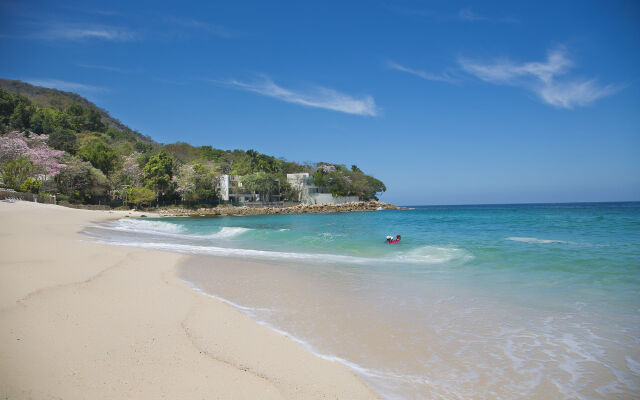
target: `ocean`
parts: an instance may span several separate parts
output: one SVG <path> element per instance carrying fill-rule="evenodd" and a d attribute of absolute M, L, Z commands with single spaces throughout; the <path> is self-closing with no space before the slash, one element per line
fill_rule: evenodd
<path fill-rule="evenodd" d="M 387 399 L 548 398 L 606 399 L 640 398 L 640 203 L 606 203 L 437 206 L 418 206 L 405 210 L 319 214 L 123 219 L 87 227 L 83 232 L 99 242 L 192 254 L 179 266 L 181 277 L 197 290 L 230 303 L 259 322 L 288 335 L 321 357 L 345 363 L 380 395 Z M 386 235 L 403 235 L 399 244 L 385 244 Z M 250 261 L 242 263 L 227 261 L 234 259 Z"/>

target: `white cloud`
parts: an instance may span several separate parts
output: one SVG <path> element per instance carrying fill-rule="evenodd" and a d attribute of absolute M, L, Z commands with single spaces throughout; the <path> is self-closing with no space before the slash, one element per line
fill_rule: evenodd
<path fill-rule="evenodd" d="M 390 8 L 394 11 L 402 14 L 427 18 L 445 22 L 450 21 L 475 22 L 482 21 L 489 23 L 519 23 L 518 19 L 510 16 L 498 17 L 483 15 L 476 12 L 470 7 L 461 8 L 458 12 L 452 11 L 438 11 L 430 9 L 400 8 Z"/>
<path fill-rule="evenodd" d="M 600 86 L 593 80 L 578 82 L 572 82 L 564 84 L 556 84 L 543 87 L 539 89 L 538 93 L 545 102 L 560 108 L 572 108 L 575 106 L 585 106 L 594 102 L 600 98 L 613 94 L 620 89 L 612 85 Z"/>
<path fill-rule="evenodd" d="M 487 20 L 487 18 L 478 14 L 473 11 L 471 7 L 466 7 L 468 8 L 464 8 L 459 11 L 458 16 L 461 20 L 468 21 L 474 21 Z"/>
<path fill-rule="evenodd" d="M 59 90 L 77 92 L 81 91 L 90 92 L 102 92 L 107 91 L 107 89 L 95 86 L 88 85 L 79 83 L 60 80 L 52 79 L 28 79 L 24 81 L 36 86 L 40 86 L 50 88 L 54 88 Z"/>
<path fill-rule="evenodd" d="M 408 73 L 419 77 L 426 80 L 442 82 L 451 83 L 457 82 L 457 80 L 447 73 L 438 74 L 434 74 L 429 72 L 418 70 L 413 69 L 393 62 L 388 62 L 389 68 L 399 71 Z"/>
<path fill-rule="evenodd" d="M 490 63 L 475 62 L 467 59 L 460 59 L 459 64 L 464 71 L 486 82 L 507 85 L 522 87 L 533 92 L 546 103 L 556 107 L 569 109 L 578 106 L 584 106 L 592 103 L 601 98 L 615 93 L 618 89 L 612 85 L 600 86 L 595 79 L 583 80 L 575 80 L 561 79 L 573 67 L 573 63 L 568 57 L 563 47 L 549 51 L 546 61 L 538 62 L 515 63 L 507 59 L 498 60 Z"/>
<path fill-rule="evenodd" d="M 136 39 L 136 34 L 132 31 L 118 27 L 104 26 L 54 25 L 37 34 L 38 38 L 53 40 L 87 40 L 94 39 L 112 41 L 130 41 Z"/>
<path fill-rule="evenodd" d="M 365 96 L 361 98 L 356 98 L 329 88 L 319 87 L 315 87 L 305 92 L 287 89 L 277 85 L 270 78 L 263 77 L 262 80 L 254 82 L 243 82 L 235 80 L 231 80 L 223 82 L 228 85 L 239 89 L 278 99 L 287 102 L 301 105 L 309 107 L 320 108 L 351 114 L 369 116 L 376 116 L 378 112 L 373 97 L 369 96 Z"/>
<path fill-rule="evenodd" d="M 78 64 L 79 67 L 91 69 L 96 69 L 103 70 L 111 72 L 124 73 L 131 73 L 132 71 L 128 69 L 124 69 L 122 68 L 103 65 L 87 64 Z"/>
<path fill-rule="evenodd" d="M 191 29 L 194 29 L 212 34 L 223 38 L 227 38 L 231 37 L 235 35 L 235 33 L 223 26 L 218 24 L 210 23 L 190 18 L 180 18 L 171 16 L 167 19 L 169 23 L 178 26 Z"/>

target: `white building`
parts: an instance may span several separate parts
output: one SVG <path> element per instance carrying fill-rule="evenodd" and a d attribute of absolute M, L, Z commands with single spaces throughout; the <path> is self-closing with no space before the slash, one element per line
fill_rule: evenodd
<path fill-rule="evenodd" d="M 239 175 L 229 175 L 225 174 L 220 176 L 219 185 L 219 196 L 222 201 L 230 201 L 233 203 L 243 203 L 260 201 L 260 197 L 259 194 L 249 193 L 242 188 L 242 183 Z"/>
<path fill-rule="evenodd" d="M 229 175 L 220 175 L 219 187 L 218 187 L 220 199 L 223 201 L 229 201 Z"/>
<path fill-rule="evenodd" d="M 298 192 L 298 201 L 310 204 L 338 204 L 350 202 L 356 202 L 360 199 L 356 196 L 347 196 L 335 197 L 326 190 L 328 189 L 313 185 L 309 173 L 297 173 L 293 174 L 287 174 L 287 180 L 292 187 Z"/>

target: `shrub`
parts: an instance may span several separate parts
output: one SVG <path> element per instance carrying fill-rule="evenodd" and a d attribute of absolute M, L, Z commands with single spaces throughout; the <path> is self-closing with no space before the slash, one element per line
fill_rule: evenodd
<path fill-rule="evenodd" d="M 32 178 L 28 178 L 21 186 L 20 190 L 24 192 L 30 192 L 34 194 L 38 194 L 42 185 L 42 182 L 38 180 Z"/>
<path fill-rule="evenodd" d="M 25 157 L 21 157 L 16 159 L 10 160 L 4 163 L 0 169 L 0 173 L 5 187 L 20 191 L 21 191 L 24 184 L 30 177 L 33 171 L 33 163 Z"/>
<path fill-rule="evenodd" d="M 142 205 L 148 205 L 155 200 L 156 197 L 154 192 L 149 189 L 145 187 L 134 187 L 130 189 L 128 198 L 128 202 L 135 205 L 137 209 Z"/>

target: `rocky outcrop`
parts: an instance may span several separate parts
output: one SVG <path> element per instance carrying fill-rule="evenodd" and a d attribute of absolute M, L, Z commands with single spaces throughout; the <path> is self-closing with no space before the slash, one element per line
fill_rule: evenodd
<path fill-rule="evenodd" d="M 220 205 L 214 208 L 184 209 L 186 208 L 165 208 L 158 211 L 160 215 L 169 216 L 199 216 L 222 215 L 247 215 L 270 214 L 294 214 L 317 213 L 343 212 L 362 211 L 372 211 L 388 209 L 399 210 L 404 210 L 408 208 L 401 207 L 378 201 L 363 202 L 352 202 L 340 204 L 298 204 L 289 206 L 271 207 L 240 206 Z"/>

